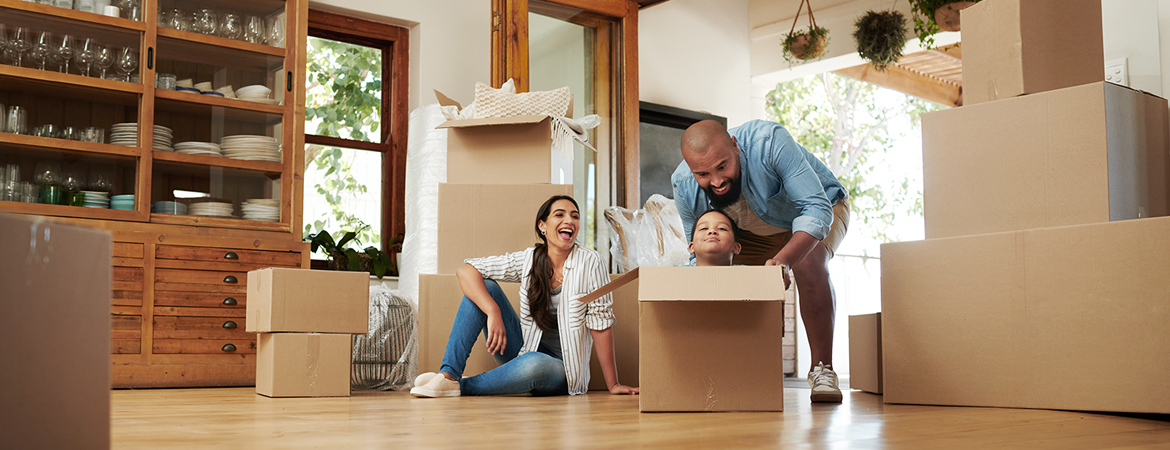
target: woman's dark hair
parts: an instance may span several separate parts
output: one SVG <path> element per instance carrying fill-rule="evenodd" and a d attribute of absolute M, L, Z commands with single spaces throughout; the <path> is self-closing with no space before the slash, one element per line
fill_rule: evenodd
<path fill-rule="evenodd" d="M 550 331 L 556 328 L 556 318 L 548 312 L 551 301 L 553 263 L 548 254 L 547 236 L 541 234 L 539 226 L 540 221 L 547 221 L 552 212 L 552 205 L 559 200 L 567 200 L 573 203 L 575 208 L 579 208 L 578 204 L 571 196 L 559 195 L 549 198 L 539 209 L 534 224 L 534 229 L 541 242 L 536 244 L 531 272 L 529 274 L 527 293 L 529 312 L 534 322 L 541 330 Z"/>
<path fill-rule="evenodd" d="M 695 233 L 697 232 L 699 220 L 706 215 L 713 212 L 723 215 L 729 223 L 731 228 L 731 232 L 734 239 L 738 240 L 740 232 L 736 222 L 724 211 L 720 209 L 710 209 L 697 216 L 692 226 L 692 233 L 691 240 L 693 241 Z"/>

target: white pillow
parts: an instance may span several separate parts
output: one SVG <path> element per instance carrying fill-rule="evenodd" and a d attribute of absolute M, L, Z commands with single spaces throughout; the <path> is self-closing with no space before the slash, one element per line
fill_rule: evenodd
<path fill-rule="evenodd" d="M 495 89 L 482 83 L 477 83 L 475 94 L 475 118 L 487 118 L 532 115 L 566 116 L 571 98 L 569 87 L 564 87 L 549 91 L 532 92 L 519 94 L 502 89 Z"/>

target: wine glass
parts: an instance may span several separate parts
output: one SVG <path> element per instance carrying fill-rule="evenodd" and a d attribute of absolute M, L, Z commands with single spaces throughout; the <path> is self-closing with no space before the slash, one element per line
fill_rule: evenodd
<path fill-rule="evenodd" d="M 9 52 L 9 45 L 8 34 L 5 23 L 0 23 L 0 62 L 8 61 L 9 62 L 5 54 Z"/>
<path fill-rule="evenodd" d="M 267 43 L 271 46 L 284 48 L 285 41 L 285 22 L 279 18 L 275 18 L 269 25 L 267 37 Z"/>
<path fill-rule="evenodd" d="M 195 20 L 192 26 L 195 32 L 210 35 L 215 35 L 217 28 L 217 24 L 216 13 L 209 9 L 202 9 L 195 14 Z"/>
<path fill-rule="evenodd" d="M 225 13 L 222 18 L 219 30 L 220 36 L 225 38 L 239 40 L 243 35 L 243 25 L 240 16 L 234 13 Z"/>
<path fill-rule="evenodd" d="M 74 51 L 74 38 L 70 35 L 64 35 L 61 44 L 54 49 L 53 57 L 53 61 L 59 65 L 59 71 L 62 73 L 69 73 L 69 64 L 72 59 Z"/>
<path fill-rule="evenodd" d="M 100 78 L 106 79 L 106 74 L 109 68 L 113 66 L 115 62 L 115 50 L 107 46 L 100 46 L 96 54 L 93 62 L 100 70 Z"/>
<path fill-rule="evenodd" d="M 40 70 L 45 70 L 46 62 L 51 60 L 50 56 L 52 53 L 52 47 L 51 43 L 52 39 L 51 33 L 43 30 L 37 37 L 32 47 L 29 49 L 28 56 L 31 62 Z"/>
<path fill-rule="evenodd" d="M 97 56 L 98 44 L 91 38 L 86 38 L 75 52 L 74 55 L 74 60 L 80 67 L 84 67 L 83 75 L 90 76 L 90 72 L 91 66 Z"/>
<path fill-rule="evenodd" d="M 130 75 L 136 71 L 139 61 L 138 55 L 136 49 L 131 47 L 125 47 L 116 55 L 115 68 L 122 76 L 124 81 L 131 81 Z"/>
<path fill-rule="evenodd" d="M 9 43 L 9 47 L 16 53 L 15 66 L 22 66 L 23 54 L 33 47 L 34 44 L 31 30 L 25 27 L 17 27 L 15 30 Z"/>
<path fill-rule="evenodd" d="M 253 15 L 249 15 L 244 29 L 244 33 L 243 37 L 246 42 L 255 43 L 261 43 L 265 34 L 263 21 L 258 17 Z"/>

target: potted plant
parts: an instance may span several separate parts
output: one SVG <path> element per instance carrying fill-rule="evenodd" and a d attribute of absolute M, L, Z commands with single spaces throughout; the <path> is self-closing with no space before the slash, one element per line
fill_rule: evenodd
<path fill-rule="evenodd" d="M 356 238 L 357 232 L 353 231 L 344 233 L 340 240 L 335 240 L 328 231 L 323 230 L 318 233 L 309 236 L 308 240 L 311 245 L 311 251 L 316 252 L 320 248 L 329 258 L 328 262 L 330 270 L 364 271 L 381 278 L 389 272 L 395 270 L 395 265 L 388 253 L 371 246 L 360 251 L 346 246 L 351 242 L 357 243 Z"/>
<path fill-rule="evenodd" d="M 791 64 L 798 64 L 804 61 L 818 58 L 824 55 L 828 42 L 828 29 L 817 26 L 813 15 L 810 0 L 802 0 L 795 16 L 793 25 L 783 42 L 783 51 L 784 59 Z M 797 31 L 796 26 L 799 21 L 800 13 L 806 3 L 808 3 L 809 29 Z"/>
<path fill-rule="evenodd" d="M 915 33 L 919 38 L 923 48 L 933 48 L 933 35 L 940 31 L 960 31 L 959 11 L 966 8 L 979 1 L 933 0 L 910 0 L 915 26 Z"/>
<path fill-rule="evenodd" d="M 903 56 L 902 52 L 907 40 L 906 18 L 901 12 L 892 10 L 888 11 L 870 11 L 857 20 L 854 35 L 860 57 L 870 61 L 878 71 L 884 71 L 888 66 L 897 62 Z"/>

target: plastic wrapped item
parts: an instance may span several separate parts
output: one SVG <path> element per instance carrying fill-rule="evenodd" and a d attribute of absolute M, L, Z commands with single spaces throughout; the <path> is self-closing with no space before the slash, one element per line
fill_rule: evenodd
<path fill-rule="evenodd" d="M 408 389 L 417 373 L 418 346 L 417 337 L 417 316 L 411 302 L 401 293 L 379 285 L 370 288 L 369 335 L 354 335 L 352 350 L 351 388 L 355 390 L 399 390 Z"/>
<path fill-rule="evenodd" d="M 678 266 L 689 262 L 688 240 L 684 235 L 682 223 L 674 202 L 661 195 L 655 194 L 650 197 L 643 209 L 633 210 L 617 207 L 606 208 L 605 215 L 610 228 L 611 253 L 619 271 L 626 272 L 640 266 L 655 267 Z"/>
<path fill-rule="evenodd" d="M 437 273 L 438 257 L 438 184 L 446 182 L 447 164 L 447 131 L 435 128 L 445 121 L 436 103 L 416 108 L 410 115 L 405 190 L 405 221 L 406 231 L 399 266 L 399 288 L 414 304 L 417 310 L 418 292 L 418 274 L 423 273 Z"/>

